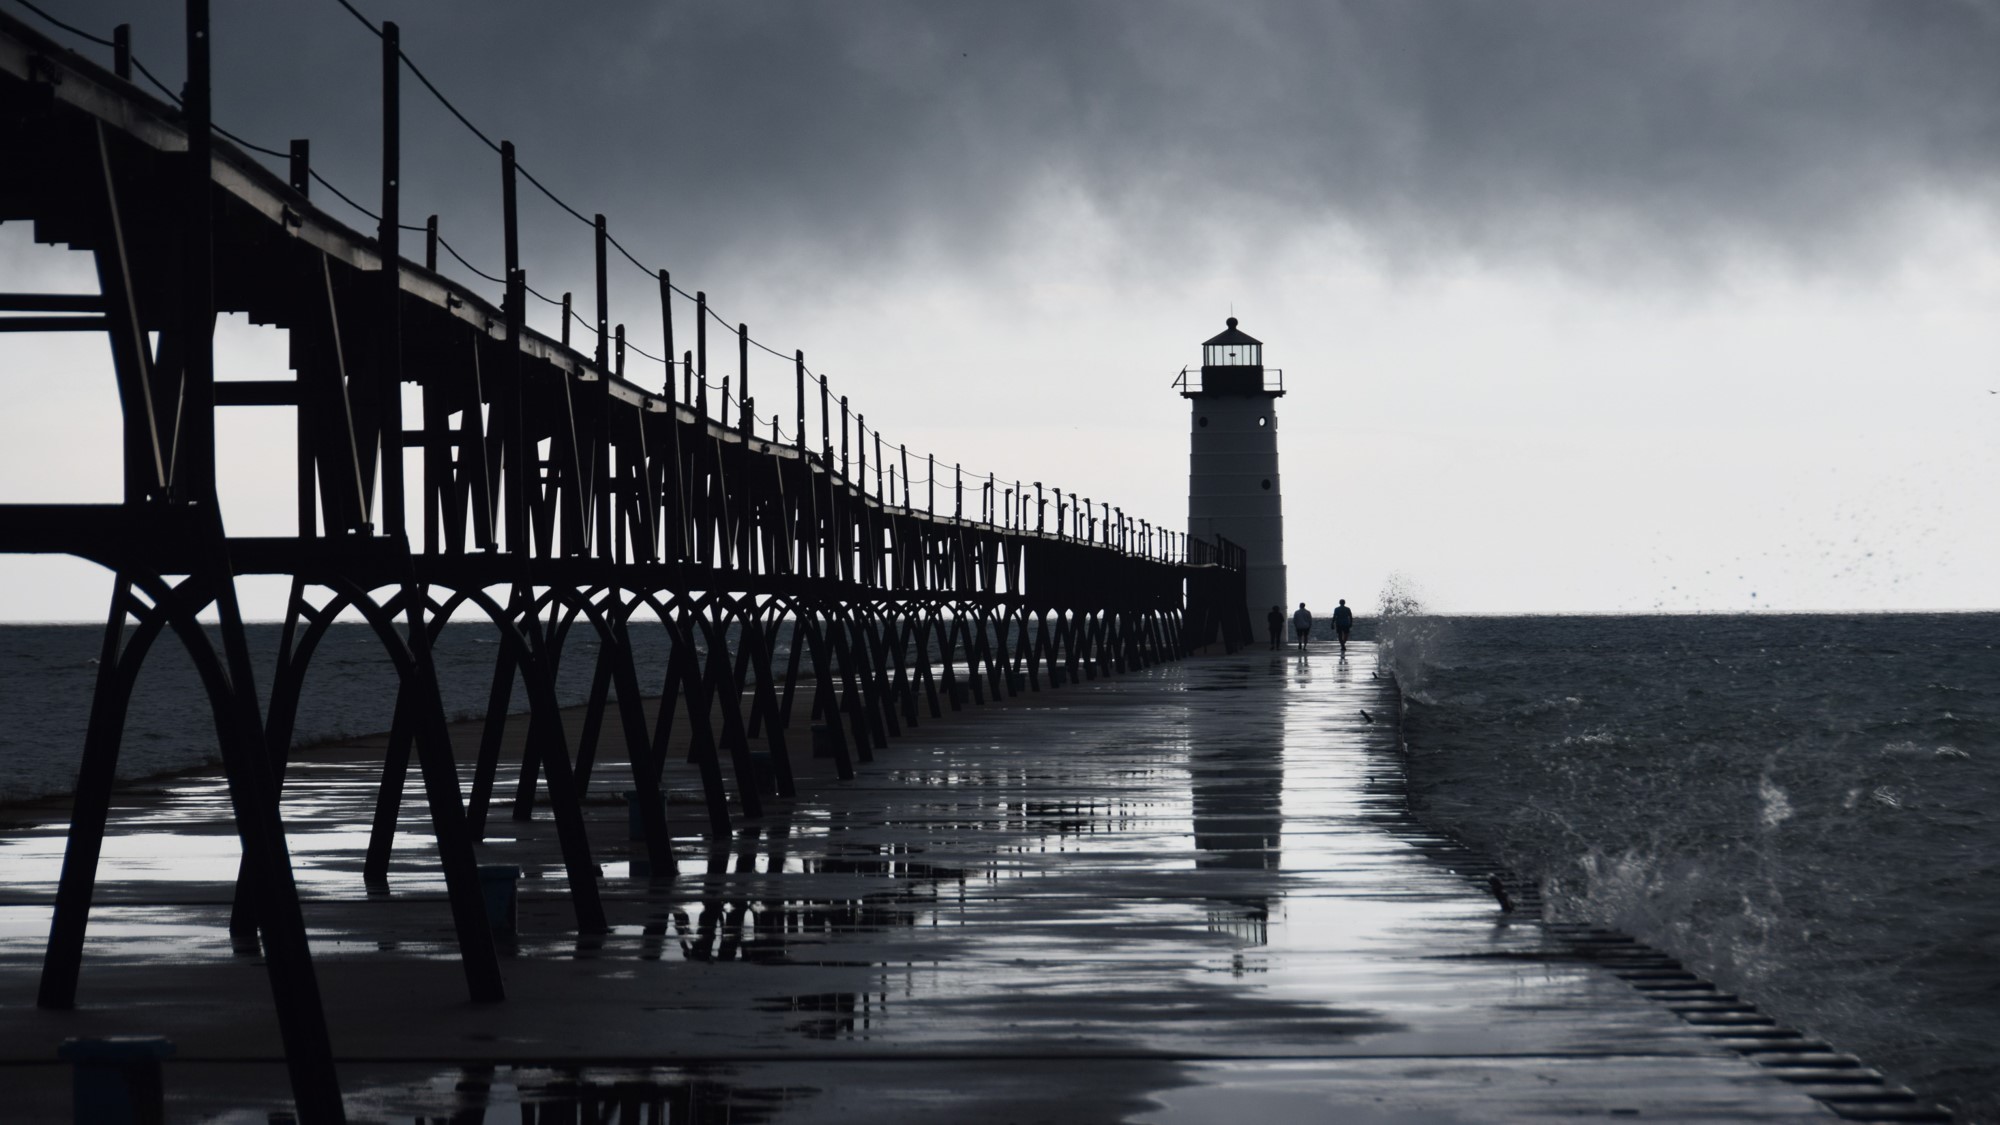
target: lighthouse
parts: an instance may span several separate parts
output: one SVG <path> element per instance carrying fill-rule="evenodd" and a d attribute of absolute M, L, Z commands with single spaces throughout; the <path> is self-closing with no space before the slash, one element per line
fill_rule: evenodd
<path fill-rule="evenodd" d="M 1281 371 L 1264 367 L 1261 342 L 1238 328 L 1237 318 L 1229 317 L 1225 331 L 1204 342 L 1199 379 L 1190 379 L 1185 371 L 1178 385 L 1191 406 L 1191 447 L 1189 497 L 1189 536 L 1212 541 L 1219 535 L 1242 547 L 1247 555 L 1246 587 L 1250 622 L 1261 623 L 1273 605 L 1291 613 L 1286 591 L 1276 402 L 1285 394 Z"/>

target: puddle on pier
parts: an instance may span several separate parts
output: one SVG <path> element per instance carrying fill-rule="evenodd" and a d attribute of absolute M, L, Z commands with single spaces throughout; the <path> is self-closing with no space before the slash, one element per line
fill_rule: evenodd
<path fill-rule="evenodd" d="M 822 854 L 794 855 L 795 839 L 784 829 L 752 829 L 740 831 L 737 851 L 709 851 L 704 871 L 697 875 L 685 863 L 671 898 L 650 907 L 648 919 L 639 926 L 619 926 L 599 949 L 577 946 L 575 956 L 616 957 L 630 955 L 629 940 L 636 938 L 638 959 L 655 961 L 675 957 L 693 961 L 780 964 L 846 965 L 848 961 L 816 955 L 840 940 L 940 924 L 945 907 L 963 904 L 968 871 L 928 861 L 919 846 L 833 841 L 824 843 Z M 798 889 L 818 883 L 832 891 L 856 884 L 871 888 L 848 894 L 798 895 Z"/>
<path fill-rule="evenodd" d="M 759 998 L 755 1004 L 759 1011 L 789 1014 L 787 1029 L 814 1040 L 867 1040 L 874 1022 L 886 1016 L 889 1006 L 887 992 L 831 992 L 792 996 Z"/>
<path fill-rule="evenodd" d="M 719 1067 L 598 1067 L 472 1066 L 434 1073 L 418 1082 L 372 1084 L 348 1093 L 348 1112 L 360 1119 L 406 1119 L 425 1125 L 636 1125 L 753 1125 L 770 1120 L 788 1103 L 809 1099 L 820 1093 L 816 1087 L 747 1085 L 734 1081 L 734 1071 Z"/>

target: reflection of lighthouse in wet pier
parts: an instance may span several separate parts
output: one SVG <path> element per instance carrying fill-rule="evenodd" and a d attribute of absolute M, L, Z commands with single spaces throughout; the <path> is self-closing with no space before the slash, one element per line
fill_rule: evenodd
<path fill-rule="evenodd" d="M 1188 762 L 1196 868 L 1201 871 L 1240 871 L 1242 895 L 1227 894 L 1208 915 L 1209 930 L 1225 932 L 1248 944 L 1265 943 L 1270 897 L 1256 892 L 1269 889 L 1280 867 L 1284 776 L 1282 750 L 1274 729 L 1272 739 L 1257 737 L 1257 732 L 1270 729 L 1273 715 L 1248 713 L 1230 704 L 1231 686 L 1226 678 L 1206 688 L 1206 699 L 1190 709 Z"/>

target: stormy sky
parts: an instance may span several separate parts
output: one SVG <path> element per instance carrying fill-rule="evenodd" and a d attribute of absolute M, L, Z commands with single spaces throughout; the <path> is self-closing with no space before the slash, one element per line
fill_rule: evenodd
<path fill-rule="evenodd" d="M 1286 373 L 1280 435 L 1292 600 L 1372 606 L 1389 583 L 1450 611 L 1995 608 L 1990 562 L 2000 546 L 2000 4 L 1986 0 L 1627 2 L 586 4 L 353 1 L 370 19 L 398 21 L 408 56 L 490 137 L 515 141 L 524 166 L 582 213 L 604 212 L 621 242 L 783 353 L 800 347 L 892 442 L 999 475 L 1072 488 L 1173 526 L 1185 519 L 1188 414 L 1168 383 L 1233 312 Z M 320 171 L 366 206 L 377 192 L 380 49 L 336 0 L 215 1 L 217 121 L 272 149 L 309 136 Z M 499 160 L 406 75 L 404 215 L 440 214 L 444 236 L 477 267 L 499 272 Z M 9 343 L 0 462 L 10 499 L 110 498 L 116 478 L 53 480 L 40 470 L 104 431 L 34 420 L 33 405 L 110 403 L 106 387 L 51 390 L 37 372 L 106 367 L 95 351 Z M 222 432 L 232 531 L 290 530 L 289 485 L 254 468 L 290 452 L 282 428 L 245 419 Z M 535 287 L 589 303 L 589 228 L 532 194 L 524 200 L 524 255 Z M 129 21 L 140 59 L 171 86 L 180 80 L 178 4 L 68 0 L 53 10 L 97 34 Z M 104 583 L 75 566 L 11 562 L 59 577 L 55 599 L 0 594 L 5 617 L 96 617 Z M 10 289 L 90 275 L 13 224 L 0 229 L 0 283 Z M 614 269 L 611 318 L 656 352 L 657 304 L 637 269 Z M 225 325 L 224 369 L 270 378 L 285 352 L 268 332 Z M 784 364 L 752 362 L 764 388 L 790 414 Z"/>

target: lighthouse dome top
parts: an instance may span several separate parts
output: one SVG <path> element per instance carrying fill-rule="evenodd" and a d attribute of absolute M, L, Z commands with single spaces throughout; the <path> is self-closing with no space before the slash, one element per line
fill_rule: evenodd
<path fill-rule="evenodd" d="M 1227 321 L 1225 330 L 1204 342 L 1203 367 L 1228 366 L 1262 366 L 1261 350 L 1263 342 L 1239 330 L 1237 318 L 1231 316 Z"/>

